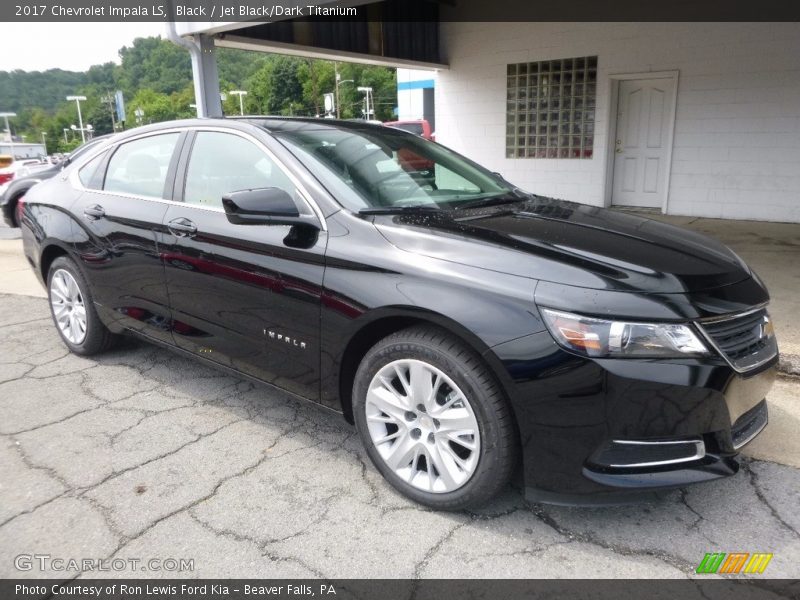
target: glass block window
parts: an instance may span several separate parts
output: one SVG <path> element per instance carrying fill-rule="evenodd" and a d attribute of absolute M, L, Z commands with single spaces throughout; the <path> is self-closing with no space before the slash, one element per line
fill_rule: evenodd
<path fill-rule="evenodd" d="M 597 71 L 597 56 L 507 65 L 507 103 L 506 158 L 592 158 L 593 151 Z"/>

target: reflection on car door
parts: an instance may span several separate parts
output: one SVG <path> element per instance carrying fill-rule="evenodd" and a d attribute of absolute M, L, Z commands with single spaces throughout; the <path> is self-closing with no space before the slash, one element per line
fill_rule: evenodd
<path fill-rule="evenodd" d="M 174 132 L 143 137 L 124 143 L 87 163 L 78 174 L 79 180 L 86 189 L 73 208 L 79 240 L 77 248 L 83 268 L 89 273 L 98 310 L 104 319 L 162 341 L 172 341 L 169 323 L 170 314 L 163 271 L 156 242 L 155 230 L 161 226 L 168 204 L 163 200 L 171 196 L 179 148 L 186 133 Z"/>
<path fill-rule="evenodd" d="M 234 133 L 215 131 L 198 131 L 187 145 L 188 158 L 176 184 L 176 199 L 182 203 L 171 205 L 164 218 L 165 227 L 160 241 L 174 323 L 173 333 L 175 342 L 179 347 L 313 399 L 319 395 L 319 348 L 320 300 L 327 238 L 325 232 L 297 232 L 294 227 L 279 225 L 236 225 L 229 223 L 222 209 L 221 196 L 234 191 L 277 186 L 292 195 L 301 212 L 311 212 L 290 176 L 267 151 L 253 140 Z"/>

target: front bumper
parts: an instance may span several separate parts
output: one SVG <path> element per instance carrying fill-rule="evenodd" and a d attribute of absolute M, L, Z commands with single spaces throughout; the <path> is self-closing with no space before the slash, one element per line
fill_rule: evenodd
<path fill-rule="evenodd" d="M 631 491 L 651 491 L 715 479 L 737 473 L 738 464 L 734 458 L 741 448 L 762 431 L 767 421 L 766 396 L 775 379 L 778 357 L 746 374 L 739 374 L 721 358 L 660 360 L 588 359 L 569 354 L 558 347 L 546 331 L 499 345 L 492 350 L 502 363 L 511 380 L 506 385 L 516 415 L 522 441 L 524 482 L 529 500 L 575 504 L 611 502 Z"/>

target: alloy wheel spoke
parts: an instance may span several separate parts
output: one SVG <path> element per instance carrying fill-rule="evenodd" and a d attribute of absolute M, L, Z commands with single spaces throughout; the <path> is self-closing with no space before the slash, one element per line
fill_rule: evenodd
<path fill-rule="evenodd" d="M 62 303 L 62 304 L 67 302 L 67 298 L 56 286 L 52 286 L 51 291 L 51 301 L 54 305 L 57 302 Z"/>
<path fill-rule="evenodd" d="M 458 487 L 459 469 L 454 463 L 450 455 L 443 454 L 439 444 L 435 444 L 428 452 L 430 459 L 443 482 L 446 489 L 454 489 Z"/>
<path fill-rule="evenodd" d="M 444 438 L 471 451 L 476 449 L 477 445 L 474 440 L 474 431 L 470 430 L 464 430 L 460 431 L 451 431 L 440 433 Z M 472 440 L 464 439 L 464 436 L 469 436 L 473 438 Z"/>
<path fill-rule="evenodd" d="M 399 440 L 393 447 L 391 452 L 385 459 L 388 466 L 394 470 L 400 469 L 409 465 L 414 455 L 416 445 L 411 438 L 407 436 Z"/>
<path fill-rule="evenodd" d="M 86 311 L 84 306 L 82 305 L 74 305 L 73 307 L 73 311 L 78 319 L 85 321 L 86 317 Z"/>
<path fill-rule="evenodd" d="M 74 278 L 70 277 L 67 281 L 67 290 L 70 298 L 74 301 L 78 299 L 80 295 L 80 293 Z"/>
<path fill-rule="evenodd" d="M 401 422 L 406 411 L 406 407 L 395 392 L 383 386 L 379 386 L 368 390 L 367 402 L 371 404 L 383 413 L 391 417 L 394 422 Z"/>
<path fill-rule="evenodd" d="M 463 399 L 460 393 L 455 392 L 451 392 L 448 396 L 446 403 L 442 405 L 434 404 L 432 415 L 438 417 L 448 411 L 452 409 L 454 404 Z"/>
<path fill-rule="evenodd" d="M 63 274 L 59 272 L 53 278 L 53 282 L 56 288 L 65 300 L 69 297 L 69 293 L 67 285 L 64 278 Z"/>
<path fill-rule="evenodd" d="M 52 304 L 55 317 L 58 321 L 64 315 L 68 314 L 68 310 L 66 304 L 59 302 L 53 302 Z"/>
<path fill-rule="evenodd" d="M 476 433 L 477 426 L 473 416 L 465 409 L 454 409 L 436 416 L 439 421 L 439 431 L 443 433 L 448 432 L 468 432 Z"/>
<path fill-rule="evenodd" d="M 415 406 L 421 404 L 426 407 L 426 411 L 429 406 L 433 388 L 433 381 L 432 377 L 434 374 L 424 363 L 414 362 L 409 366 L 409 374 L 412 402 Z"/>
<path fill-rule="evenodd" d="M 406 434 L 406 432 L 400 429 L 399 429 L 393 433 L 388 434 L 383 437 L 374 440 L 375 445 L 380 445 L 396 439 Z"/>
<path fill-rule="evenodd" d="M 412 397 L 412 391 L 410 379 L 410 374 L 406 372 L 398 366 L 396 364 L 394 367 L 394 371 L 401 384 L 404 390 L 406 397 Z"/>

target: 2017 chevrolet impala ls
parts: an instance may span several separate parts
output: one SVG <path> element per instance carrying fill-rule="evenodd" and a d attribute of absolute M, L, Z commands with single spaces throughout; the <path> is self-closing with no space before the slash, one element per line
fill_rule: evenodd
<path fill-rule="evenodd" d="M 763 283 L 730 249 L 704 236 L 635 216 L 529 194 L 447 148 L 399 130 L 361 123 L 306 119 L 250 118 L 170 122 L 129 131 L 28 193 L 21 212 L 25 254 L 48 291 L 55 327 L 71 351 L 85 356 L 103 351 L 121 334 L 131 332 L 342 412 L 356 427 L 374 465 L 395 488 L 416 501 L 438 509 L 459 509 L 489 501 L 508 481 L 520 460 L 527 497 L 542 501 L 611 500 L 624 491 L 680 486 L 736 473 L 735 454 L 767 424 L 766 395 L 774 380 L 778 354 Z"/>

